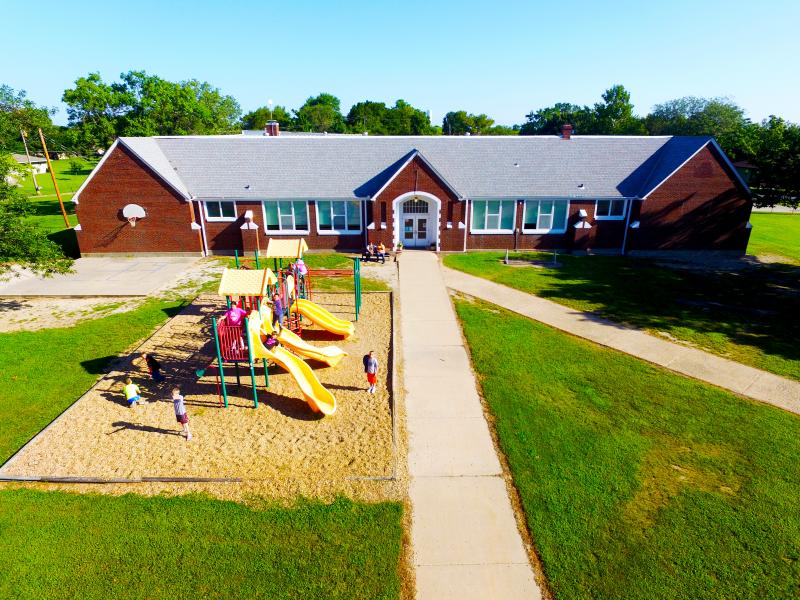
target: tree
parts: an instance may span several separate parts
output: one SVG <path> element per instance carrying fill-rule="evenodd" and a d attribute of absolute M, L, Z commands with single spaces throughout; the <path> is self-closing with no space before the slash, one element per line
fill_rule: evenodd
<path fill-rule="evenodd" d="M 258 130 L 264 129 L 269 120 L 274 120 L 278 122 L 281 130 L 291 131 L 294 124 L 291 113 L 283 106 L 276 106 L 271 109 L 266 106 L 262 106 L 244 115 L 241 125 L 243 129 Z"/>
<path fill-rule="evenodd" d="M 630 100 L 630 94 L 621 84 L 616 84 L 602 94 L 603 103 L 595 103 L 593 117 L 590 121 L 588 129 L 584 134 L 613 135 L 626 135 L 645 134 L 646 130 L 641 119 L 633 115 L 633 106 Z"/>
<path fill-rule="evenodd" d="M 474 115 L 462 110 L 448 112 L 443 119 L 442 131 L 446 135 L 464 135 L 467 133 L 474 135 L 486 134 L 490 133 L 494 124 L 494 120 L 483 114 Z"/>
<path fill-rule="evenodd" d="M 65 257 L 60 247 L 48 238 L 45 232 L 26 219 L 33 211 L 27 198 L 21 194 L 16 186 L 8 183 L 6 177 L 21 177 L 25 170 L 15 163 L 9 154 L 0 154 L 0 274 L 8 273 L 15 264 L 24 267 L 36 273 L 46 275 L 69 272 L 72 261 Z"/>
<path fill-rule="evenodd" d="M 309 97 L 299 109 L 295 110 L 296 124 L 300 131 L 342 133 L 346 130 L 345 121 L 340 108 L 340 99 L 328 93 L 322 93 L 315 97 Z"/>
<path fill-rule="evenodd" d="M 393 107 L 388 109 L 385 118 L 385 127 L 387 135 L 429 135 L 433 133 L 427 112 L 414 107 L 402 99 L 398 99 Z"/>
<path fill-rule="evenodd" d="M 236 131 L 241 113 L 240 107 L 234 98 L 224 95 L 209 83 L 196 80 L 171 82 L 142 71 L 131 71 L 120 75 L 120 83 L 106 84 L 96 72 L 76 80 L 74 88 L 65 91 L 62 99 L 68 106 L 69 125 L 76 131 L 75 142 L 83 148 L 106 148 L 118 135 L 138 136 L 230 133 Z"/>
<path fill-rule="evenodd" d="M 387 135 L 387 120 L 389 110 L 383 102 L 364 101 L 354 104 L 351 108 L 346 118 L 347 125 L 352 132 L 357 133 L 367 132 L 373 135 Z"/>
<path fill-rule="evenodd" d="M 526 117 L 527 121 L 520 127 L 520 135 L 555 135 L 560 134 L 562 125 L 571 124 L 575 129 L 576 133 L 583 133 L 584 125 L 589 125 L 592 120 L 591 108 L 585 106 L 583 107 L 570 103 L 556 103 L 555 105 L 530 112 Z"/>
<path fill-rule="evenodd" d="M 758 148 L 754 160 L 757 167 L 752 182 L 755 204 L 763 206 L 779 204 L 800 208 L 800 126 L 788 122 L 776 116 L 772 116 L 764 120 L 759 128 Z"/>
<path fill-rule="evenodd" d="M 19 152 L 25 151 L 19 131 L 24 131 L 33 139 L 38 128 L 42 128 L 46 136 L 51 135 L 55 130 L 50 117 L 56 110 L 38 106 L 28 98 L 24 90 L 16 91 L 7 85 L 0 85 L 0 150 Z"/>

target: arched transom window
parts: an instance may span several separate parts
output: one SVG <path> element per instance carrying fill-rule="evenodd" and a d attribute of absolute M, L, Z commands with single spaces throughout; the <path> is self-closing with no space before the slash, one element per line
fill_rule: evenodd
<path fill-rule="evenodd" d="M 428 211 L 428 203 L 424 200 L 418 198 L 414 198 L 403 202 L 403 213 L 408 214 L 426 214 Z"/>

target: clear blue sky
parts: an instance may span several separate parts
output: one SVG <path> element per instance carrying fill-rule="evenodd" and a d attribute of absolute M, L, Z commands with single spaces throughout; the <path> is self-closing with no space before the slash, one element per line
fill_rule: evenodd
<path fill-rule="evenodd" d="M 3 34 L 0 51 L 0 82 L 25 91 L 38 103 L 60 108 L 55 122 L 67 121 L 60 94 L 78 77 L 97 70 L 108 82 L 127 70 L 142 69 L 170 80 L 203 79 L 238 99 L 244 112 L 266 104 L 267 98 L 293 109 L 323 90 L 341 98 L 344 113 L 355 102 L 367 99 L 393 103 L 398 97 L 429 111 L 437 124 L 448 109 L 484 112 L 502 124 L 522 123 L 528 111 L 560 101 L 590 105 L 613 83 L 622 83 L 630 91 L 638 113 L 643 115 L 656 103 L 686 95 L 731 97 L 756 121 L 772 113 L 800 123 L 800 0 L 539 1 L 509 2 L 362 1 L 296 2 L 139 0 L 132 2 L 72 0 L 2 0 Z"/>

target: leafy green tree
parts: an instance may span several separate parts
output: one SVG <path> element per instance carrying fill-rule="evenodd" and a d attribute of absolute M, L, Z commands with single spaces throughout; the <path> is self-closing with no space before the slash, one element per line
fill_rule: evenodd
<path fill-rule="evenodd" d="M 336 97 L 327 93 L 322 93 L 315 97 L 309 97 L 303 105 L 295 111 L 296 124 L 299 131 L 341 133 L 346 131 L 345 120 L 341 113 L 340 100 Z"/>
<path fill-rule="evenodd" d="M 97 72 L 76 80 L 74 88 L 65 91 L 62 99 L 68 106 L 69 125 L 76 131 L 75 142 L 84 148 L 105 148 L 118 136 L 132 136 L 230 133 L 237 130 L 241 114 L 240 107 L 234 98 L 220 94 L 219 90 L 208 83 L 195 80 L 171 82 L 142 71 L 130 71 L 120 76 L 120 82 L 111 84 L 104 83 Z"/>
<path fill-rule="evenodd" d="M 443 119 L 442 130 L 445 135 L 465 135 L 467 132 L 473 135 L 488 134 L 492 133 L 494 121 L 485 114 L 469 114 L 464 110 L 448 112 Z"/>
<path fill-rule="evenodd" d="M 432 130 L 429 116 L 425 111 L 416 108 L 402 99 L 398 99 L 393 107 L 388 108 L 385 119 L 385 127 L 387 135 L 428 135 L 432 134 Z"/>
<path fill-rule="evenodd" d="M 60 247 L 48 238 L 45 232 L 26 219 L 33 211 L 27 198 L 21 194 L 16 186 L 8 183 L 7 177 L 17 178 L 23 175 L 23 171 L 13 160 L 9 154 L 0 154 L 0 275 L 8 273 L 15 265 L 27 268 L 36 273 L 46 275 L 69 272 L 72 261 L 65 257 Z"/>
<path fill-rule="evenodd" d="M 355 133 L 360 133 L 367 132 L 373 135 L 387 135 L 387 131 L 388 109 L 384 102 L 364 101 L 353 105 L 347 115 L 346 120 L 349 130 Z"/>
<path fill-rule="evenodd" d="M 630 135 L 647 134 L 643 121 L 639 118 L 634 116 L 630 93 L 621 84 L 616 84 L 602 94 L 603 103 L 595 103 L 592 117 L 588 125 L 588 131 L 582 131 L 586 134 L 613 135 Z"/>
<path fill-rule="evenodd" d="M 259 130 L 263 130 L 269 120 L 274 120 L 278 122 L 281 130 L 288 131 L 292 130 L 294 123 L 291 113 L 283 106 L 274 106 L 271 111 L 267 105 L 256 109 L 244 115 L 242 119 L 242 129 Z"/>
<path fill-rule="evenodd" d="M 788 122 L 776 116 L 772 116 L 764 120 L 759 128 L 759 138 L 754 160 L 757 167 L 751 182 L 756 205 L 769 206 L 779 204 L 800 208 L 800 126 Z"/>
<path fill-rule="evenodd" d="M 4 83 L 0 88 L 0 150 L 19 152 L 25 151 L 19 131 L 24 131 L 29 137 L 29 146 L 39 146 L 38 137 L 35 132 L 41 127 L 46 136 L 50 137 L 55 130 L 50 117 L 56 110 L 38 106 L 28 98 L 26 92 L 22 90 L 16 91 Z"/>
<path fill-rule="evenodd" d="M 571 124 L 575 129 L 576 133 L 583 133 L 584 128 L 593 128 L 593 117 L 591 108 L 568 103 L 557 103 L 551 107 L 545 107 L 529 113 L 526 117 L 527 121 L 520 127 L 520 135 L 555 135 L 560 134 L 562 125 Z"/>

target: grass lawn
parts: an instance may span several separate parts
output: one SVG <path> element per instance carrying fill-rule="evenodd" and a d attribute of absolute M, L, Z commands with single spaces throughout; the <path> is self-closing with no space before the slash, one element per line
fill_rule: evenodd
<path fill-rule="evenodd" d="M 50 173 L 35 176 L 41 189 L 40 194 L 36 194 L 32 179 L 30 176 L 22 180 L 21 190 L 33 203 L 36 215 L 29 217 L 44 229 L 52 232 L 64 229 L 64 223 Z M 88 176 L 96 163 L 94 162 L 82 161 L 84 167 L 78 174 L 72 174 L 69 159 L 51 161 L 57 181 L 70 221 L 73 226 L 77 224 L 77 219 L 74 214 L 74 204 L 70 201 L 73 195 Z"/>
<path fill-rule="evenodd" d="M 330 505 L 304 502 L 293 508 L 272 507 L 258 511 L 238 504 L 197 497 L 84 496 L 26 490 L 0 491 L 0 565 L 0 598 L 150 598 L 398 598 L 400 586 L 398 569 L 402 532 L 402 505 L 395 503 L 364 505 L 340 499 Z"/>
<path fill-rule="evenodd" d="M 716 354 L 791 378 L 800 380 L 800 320 L 787 317 L 800 313 L 800 266 L 786 264 L 772 264 L 737 272 L 697 272 L 661 267 L 654 262 L 626 257 L 559 255 L 560 268 L 513 267 L 502 264 L 503 252 L 472 252 L 445 256 L 445 265 L 584 311 L 594 312 L 611 320 L 641 328 L 654 333 L 662 332 Z M 515 253 L 514 258 L 551 260 L 552 255 L 532 253 Z"/>
<path fill-rule="evenodd" d="M 800 583 L 800 466 L 800 419 L 795 415 L 753 402 L 572 337 L 488 304 L 457 301 L 456 306 L 495 425 L 551 588 L 558 599 L 596 598 L 625 599 L 796 598 Z"/>
<path fill-rule="evenodd" d="M 131 311 L 92 320 L 67 328 L 16 332 L 0 334 L 0 465 L 4 462 L 25 443 L 86 391 L 114 358 L 137 341 L 147 336 L 152 329 L 180 310 L 185 302 L 150 300 L 140 307 Z"/>
<path fill-rule="evenodd" d="M 800 264 L 800 214 L 760 213 L 752 213 L 750 220 L 753 226 L 747 253 L 759 256 L 766 255 L 783 257 L 795 264 Z"/>

